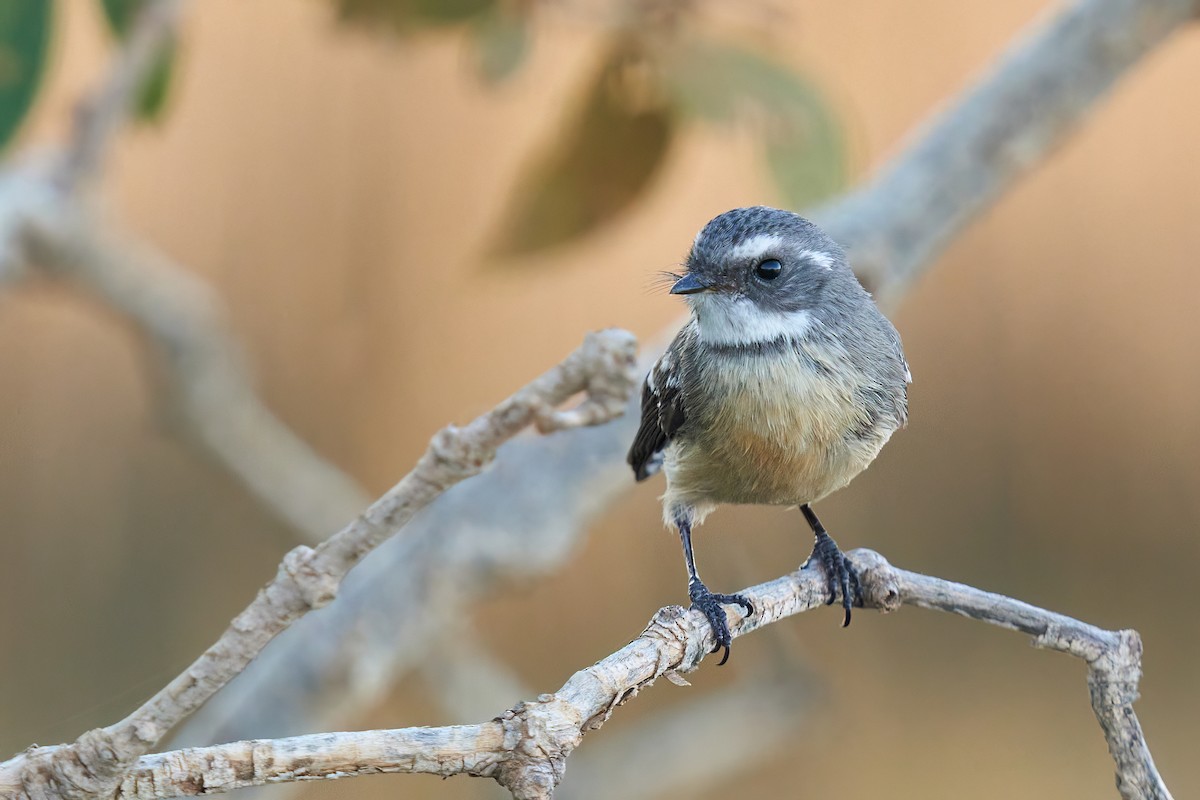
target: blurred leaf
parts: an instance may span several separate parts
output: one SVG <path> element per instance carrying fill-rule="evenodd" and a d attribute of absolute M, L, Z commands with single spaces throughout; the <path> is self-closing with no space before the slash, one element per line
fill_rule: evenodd
<path fill-rule="evenodd" d="M 492 250 L 497 255 L 525 254 L 570 241 L 590 231 L 627 209 L 643 192 L 661 166 L 676 128 L 677 118 L 672 108 L 654 94 L 645 75 L 645 62 L 633 48 L 621 44 L 606 60 L 593 82 L 577 115 L 566 123 L 556 145 L 529 169 L 513 202 L 512 211 Z"/>
<path fill-rule="evenodd" d="M 139 89 L 134 108 L 136 117 L 144 121 L 158 121 L 165 106 L 174 71 L 174 63 L 176 59 L 176 48 L 173 42 L 159 56 Z M 117 39 L 124 39 L 128 34 L 145 0 L 100 0 L 106 18 Z"/>
<path fill-rule="evenodd" d="M 405 33 L 414 28 L 446 26 L 465 23 L 491 13 L 499 0 L 333 0 L 342 21 L 373 26 L 385 26 L 397 33 Z"/>
<path fill-rule="evenodd" d="M 845 178 L 841 128 L 826 101 L 815 87 L 789 67 L 756 51 L 737 46 L 711 42 L 686 42 L 663 58 L 664 84 L 684 113 L 712 122 L 750 122 L 760 130 L 765 146 L 766 161 L 772 176 L 789 206 L 803 208 L 841 188 Z"/>
<path fill-rule="evenodd" d="M 114 32 L 121 37 L 126 35 L 135 18 L 138 11 L 144 0 L 101 0 L 101 4 L 108 23 Z"/>
<path fill-rule="evenodd" d="M 805 128 L 793 128 L 777 133 L 768 131 L 765 154 L 767 164 L 775 184 L 789 207 L 799 209 L 808 207 L 844 188 L 846 178 L 840 128 L 829 114 L 821 116 L 813 115 Z"/>
<path fill-rule="evenodd" d="M 529 51 L 530 35 L 527 18 L 523 14 L 498 6 L 492 12 L 481 17 L 474 29 L 477 61 L 480 74 L 488 83 L 498 83 L 509 77 L 524 61 Z"/>
<path fill-rule="evenodd" d="M 175 60 L 175 46 L 173 42 L 159 57 L 144 82 L 137 97 L 135 111 L 139 119 L 155 123 L 161 119 L 173 77 Z"/>
<path fill-rule="evenodd" d="M 30 108 L 35 97 L 45 68 L 52 20 L 52 3 L 47 0 L 32 3 L 25 0 L 0 0 L 0 146 L 7 146 Z"/>

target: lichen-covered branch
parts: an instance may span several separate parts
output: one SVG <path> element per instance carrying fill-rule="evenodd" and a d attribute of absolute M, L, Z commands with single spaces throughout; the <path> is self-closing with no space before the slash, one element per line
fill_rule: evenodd
<path fill-rule="evenodd" d="M 670 605 L 658 612 L 638 638 L 612 655 L 574 674 L 558 691 L 518 705 L 491 721 L 477 725 L 309 735 L 287 739 L 250 741 L 164 753 L 140 759 L 121 785 L 120 798 L 137 800 L 222 791 L 270 783 L 392 772 L 422 772 L 446 776 L 462 774 L 494 778 L 520 800 L 548 800 L 563 778 L 568 759 L 586 734 L 599 730 L 617 708 L 662 677 L 682 684 L 681 675 L 697 668 L 713 645 L 711 629 L 700 612 Z M 1036 645 L 1075 655 L 1086 662 L 1093 707 L 1117 767 L 1117 784 L 1125 800 L 1169 800 L 1170 794 L 1158 774 L 1132 708 L 1140 675 L 1140 642 L 1135 631 L 1111 632 L 1013 599 L 944 580 L 897 569 L 874 551 L 858 550 L 849 554 L 861 574 L 865 605 L 887 612 L 906 604 L 952 612 L 1032 635 Z M 792 615 L 825 605 L 825 575 L 814 567 L 742 591 L 758 610 L 753 617 L 743 617 L 737 607 L 729 607 L 732 634 L 739 636 Z"/>
<path fill-rule="evenodd" d="M 556 441 L 515 441 L 506 452 L 507 471 L 484 476 L 441 499 L 414 525 L 407 540 L 381 551 L 348 585 L 336 607 L 280 639 L 239 681 L 198 714 L 181 733 L 181 741 L 194 744 L 244 738 L 264 729 L 287 732 L 327 728 L 371 706 L 413 662 L 412 653 L 439 628 L 432 620 L 399 613 L 416 605 L 449 616 L 505 579 L 543 574 L 555 568 L 578 541 L 595 515 L 634 485 L 622 460 L 637 421 L 628 417 L 617 424 L 574 432 Z M 1200 0 L 1077 0 L 1037 24 L 977 81 L 916 132 L 912 144 L 859 189 L 814 214 L 851 253 L 852 262 L 885 303 L 893 306 L 954 236 L 1067 139 L 1111 86 L 1174 30 L 1195 18 Z"/>
<path fill-rule="evenodd" d="M 125 719 L 106 728 L 89 732 L 72 745 L 32 749 L 0 765 L 0 790 L 31 800 L 106 796 L 137 757 L 149 751 L 167 733 L 246 667 L 269 641 L 309 611 L 331 603 L 344 576 L 373 548 L 403 527 L 420 510 L 448 488 L 481 472 L 495 457 L 498 446 L 532 424 L 544 432 L 600 423 L 623 413 L 628 398 L 636 384 L 636 342 L 628 332 L 612 329 L 588 335 L 583 345 L 561 363 L 465 427 L 450 426 L 437 433 L 413 470 L 351 523 L 314 548 L 300 546 L 287 553 L 275 577 L 233 621 L 221 637 L 186 670 Z M 584 400 L 574 409 L 559 412 L 556 407 L 581 392 Z"/>

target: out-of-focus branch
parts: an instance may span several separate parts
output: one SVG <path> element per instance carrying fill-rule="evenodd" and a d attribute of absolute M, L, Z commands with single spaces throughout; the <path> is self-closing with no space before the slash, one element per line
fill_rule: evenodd
<path fill-rule="evenodd" d="M 97 222 L 81 191 L 100 168 L 122 123 L 127 119 L 135 94 L 177 32 L 184 0 L 148 0 L 139 10 L 102 83 L 82 103 L 68 144 L 47 162 L 10 166 L 0 178 L 0 286 L 30 275 L 31 265 L 64 279 L 127 319 L 164 358 L 172 402 L 167 415 L 183 438 L 231 472 L 265 508 L 299 532 L 308 543 L 318 543 L 369 504 L 371 498 L 353 478 L 323 458 L 268 410 L 256 393 L 242 363 L 240 350 L 225 324 L 220 303 L 206 285 L 150 247 L 113 233 L 111 227 Z"/>
<path fill-rule="evenodd" d="M 243 367 L 238 346 L 225 326 L 221 305 L 208 286 L 152 248 L 116 234 L 110 226 L 100 225 L 82 205 L 67 201 L 26 216 L 23 250 L 38 267 L 74 286 L 130 321 L 160 355 L 168 374 L 169 417 L 179 432 L 235 475 L 262 504 L 314 543 L 322 540 L 369 504 L 371 499 L 352 478 L 319 455 L 263 405 Z"/>
<path fill-rule="evenodd" d="M 699 611 L 670 606 L 660 610 L 643 633 L 626 647 L 572 676 L 560 690 L 520 704 L 490 722 L 474 725 L 314 735 L 280 740 L 260 740 L 171 752 L 142 758 L 121 786 L 120 797 L 140 800 L 216 792 L 269 783 L 392 772 L 422 772 L 446 776 L 462 774 L 494 778 L 520 800 L 548 800 L 563 778 L 568 758 L 586 734 L 598 730 L 620 706 L 664 675 L 678 683 L 680 674 L 695 669 L 714 645 L 711 629 Z M 894 568 L 874 551 L 858 550 L 849 555 L 861 574 L 865 605 L 889 612 L 905 604 L 952 612 L 1031 635 L 1035 645 L 1075 655 L 1087 662 L 1093 708 L 1117 767 L 1117 784 L 1125 800 L 1169 800 L 1170 794 L 1156 770 L 1132 706 L 1140 676 L 1141 641 L 1135 631 L 1112 632 L 1005 597 L 955 583 Z M 741 592 L 753 603 L 757 613 L 748 619 L 731 606 L 731 629 L 735 638 L 783 618 L 824 605 L 826 594 L 824 575 L 819 568 L 805 569 Z"/>
<path fill-rule="evenodd" d="M 499 445 L 532 424 L 543 432 L 601 423 L 623 413 L 636 382 L 636 342 L 629 333 L 612 329 L 588 335 L 583 345 L 560 364 L 463 428 L 450 426 L 437 433 L 413 470 L 351 523 L 315 548 L 300 546 L 287 553 L 275 577 L 206 652 L 173 681 L 125 719 L 109 727 L 87 733 L 72 745 L 31 749 L 0 765 L 0 791 L 19 798 L 105 797 L 112 792 L 133 762 L 156 745 L 163 736 L 245 668 L 271 639 L 309 611 L 331 603 L 343 578 L 360 559 L 407 523 L 420 510 L 448 488 L 481 472 L 495 457 Z M 580 392 L 585 399 L 573 409 L 558 412 L 557 407 Z"/>
<path fill-rule="evenodd" d="M 1199 0 L 1077 0 L 1019 40 L 958 100 L 916 132 L 910 145 L 864 186 L 814 214 L 836 240 L 848 245 L 854 269 L 881 300 L 894 304 L 952 238 L 1027 171 L 1066 140 L 1102 96 L 1147 53 L 1200 12 Z"/>
<path fill-rule="evenodd" d="M 482 643 L 478 632 L 463 619 L 451 621 L 433 644 L 420 665 L 421 677 L 451 721 L 469 721 L 501 708 L 517 697 L 528 696 L 531 692 L 508 665 L 504 663 Z"/>
<path fill-rule="evenodd" d="M 194 744 L 328 728 L 373 705 L 398 674 L 412 666 L 424 640 L 436 631 L 435 615 L 454 616 L 461 607 L 506 578 L 540 575 L 556 568 L 578 542 L 593 517 L 633 485 L 622 459 L 637 422 L 628 415 L 616 424 L 545 440 L 515 441 L 506 448 L 505 467 L 445 495 L 414 523 L 407 537 L 384 548 L 348 581 L 340 602 L 319 618 L 309 618 L 282 638 L 181 732 L 181 743 Z M 1033 29 L 983 77 L 923 127 L 909 147 L 860 189 L 815 214 L 852 254 L 852 260 L 884 301 L 894 305 L 943 247 L 1032 166 L 1044 160 L 1091 110 L 1106 89 L 1173 30 L 1195 18 L 1199 0 L 1079 0 Z M 423 616 L 402 613 L 412 607 L 436 610 Z"/>

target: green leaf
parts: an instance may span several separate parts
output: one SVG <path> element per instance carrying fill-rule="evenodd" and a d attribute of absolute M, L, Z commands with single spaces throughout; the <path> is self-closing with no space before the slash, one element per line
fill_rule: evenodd
<path fill-rule="evenodd" d="M 169 92 L 175 68 L 175 46 L 172 42 L 160 55 L 146 77 L 136 99 L 135 111 L 139 119 L 149 122 L 160 122 Z"/>
<path fill-rule="evenodd" d="M 106 18 L 114 33 L 123 38 L 128 32 L 144 0 L 101 0 L 102 8 Z"/>
<path fill-rule="evenodd" d="M 485 81 L 492 84 L 499 83 L 508 78 L 524 61 L 529 52 L 530 36 L 527 16 L 498 6 L 490 13 L 480 17 L 474 28 L 474 40 L 478 69 Z"/>
<path fill-rule="evenodd" d="M 791 125 L 784 130 L 766 132 L 765 158 L 772 177 L 787 206 L 798 209 L 810 207 L 841 190 L 847 182 L 840 129 L 831 115 L 814 113 L 803 124 Z"/>
<path fill-rule="evenodd" d="M 492 12 L 499 0 L 333 0 L 341 20 L 374 27 L 383 26 L 397 33 L 408 33 L 412 28 L 450 26 L 469 22 Z"/>
<path fill-rule="evenodd" d="M 798 209 L 809 205 L 841 188 L 845 180 L 844 154 L 840 124 L 820 92 L 793 69 L 756 51 L 719 42 L 686 42 L 664 55 L 662 62 L 664 85 L 683 113 L 710 122 L 751 124 L 761 135 L 768 168 L 787 204 Z"/>
<path fill-rule="evenodd" d="M 500 256 L 527 254 L 573 240 L 599 227 L 630 207 L 646 189 L 662 165 L 677 126 L 677 118 L 672 108 L 653 96 L 642 81 L 644 61 L 629 45 L 618 45 L 598 72 L 573 119 L 568 120 L 554 147 L 537 159 L 526 173 L 492 252 Z"/>
<path fill-rule="evenodd" d="M 144 80 L 135 99 L 134 111 L 138 119 L 151 122 L 159 121 L 167 100 L 175 67 L 176 47 L 173 41 L 157 58 Z M 113 32 L 118 39 L 124 39 L 128 34 L 145 0 L 100 0 L 106 18 Z"/>
<path fill-rule="evenodd" d="M 7 146 L 32 105 L 45 69 L 52 21 L 52 3 L 47 0 L 32 2 L 25 0 L 0 0 L 0 146 Z"/>

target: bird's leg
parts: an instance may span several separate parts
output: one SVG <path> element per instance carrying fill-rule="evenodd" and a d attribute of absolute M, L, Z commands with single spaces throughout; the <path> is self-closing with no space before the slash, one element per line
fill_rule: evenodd
<path fill-rule="evenodd" d="M 851 618 L 851 608 L 853 604 L 862 605 L 862 596 L 859 578 L 855 569 L 826 530 L 809 505 L 803 504 L 800 509 L 815 535 L 816 539 L 812 553 L 803 566 L 807 566 L 815 561 L 825 572 L 829 594 L 827 605 L 832 605 L 840 592 L 845 613 L 843 627 L 849 626 Z"/>
<path fill-rule="evenodd" d="M 710 623 L 715 638 L 714 652 L 723 647 L 725 652 L 718 666 L 725 664 L 729 657 L 732 638 L 723 604 L 737 604 L 743 607 L 748 615 L 754 614 L 754 606 L 747 598 L 738 594 L 717 594 L 710 591 L 700 579 L 696 569 L 691 539 L 691 521 L 687 519 L 677 519 L 676 524 L 680 532 L 689 578 L 689 596 L 694 607 L 702 612 Z"/>

